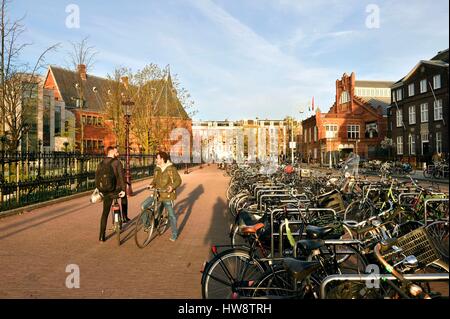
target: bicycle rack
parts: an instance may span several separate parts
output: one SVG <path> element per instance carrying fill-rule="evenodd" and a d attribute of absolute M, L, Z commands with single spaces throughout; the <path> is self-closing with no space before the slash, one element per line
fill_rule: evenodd
<path fill-rule="evenodd" d="M 324 246 L 331 245 L 335 246 L 340 245 L 355 245 L 362 246 L 363 244 L 360 240 L 350 239 L 334 239 L 330 240 L 323 240 L 324 244 Z M 294 246 L 294 258 L 297 258 L 297 246 L 298 242 L 297 240 Z"/>
<path fill-rule="evenodd" d="M 276 209 L 269 211 L 270 217 L 271 237 L 271 256 L 274 257 L 275 255 L 275 247 L 274 238 L 275 236 L 279 236 L 279 233 L 275 233 L 274 230 L 274 222 L 273 215 L 276 213 L 282 213 L 285 211 L 282 209 Z M 300 213 L 299 209 L 287 209 L 287 211 L 286 212 L 291 215 L 300 215 L 301 211 Z"/>
<path fill-rule="evenodd" d="M 427 216 L 427 207 L 430 202 L 449 202 L 449 199 L 447 198 L 432 198 L 430 199 L 426 199 L 424 205 L 424 225 L 428 225 Z M 447 212 L 447 218 L 448 216 L 448 210 Z M 440 194 L 439 194 L 437 195 L 442 195 Z"/>
<path fill-rule="evenodd" d="M 284 221 L 280 223 L 279 229 L 279 233 L 274 233 L 273 230 L 273 213 L 278 212 L 283 212 L 283 210 L 278 209 L 273 211 L 272 210 L 271 219 L 271 230 L 272 234 L 271 243 L 271 255 L 275 257 L 274 244 L 274 240 L 273 236 L 277 235 L 279 238 L 279 253 L 281 254 L 283 250 L 283 239 L 282 241 L 283 234 L 283 230 L 285 227 L 285 223 Z M 289 215 L 299 215 L 303 213 L 312 212 L 332 212 L 335 217 L 337 216 L 335 210 L 327 208 L 312 208 L 310 209 L 296 209 L 293 211 L 288 211 Z M 301 220 L 296 220 L 294 221 L 289 221 L 287 222 L 291 225 L 295 225 L 302 224 L 305 222 Z M 300 235 L 297 233 L 293 233 L 293 235 Z"/>
<path fill-rule="evenodd" d="M 325 278 L 322 282 L 320 288 L 320 295 L 321 299 L 326 299 L 326 287 L 329 283 L 337 281 L 354 281 L 359 282 L 364 281 L 385 280 L 394 281 L 398 279 L 394 276 L 389 274 L 369 274 L 365 275 L 351 274 L 346 275 L 332 275 Z M 449 281 L 449 273 L 439 273 L 437 274 L 409 274 L 403 275 L 406 280 L 415 281 Z"/>
<path fill-rule="evenodd" d="M 260 196 L 259 201 L 259 207 L 257 207 L 261 210 L 266 210 L 267 208 L 265 204 L 263 206 L 263 199 L 268 198 L 284 198 L 282 197 L 288 198 L 292 198 L 292 194 L 290 193 L 282 193 L 280 194 L 264 194 Z"/>

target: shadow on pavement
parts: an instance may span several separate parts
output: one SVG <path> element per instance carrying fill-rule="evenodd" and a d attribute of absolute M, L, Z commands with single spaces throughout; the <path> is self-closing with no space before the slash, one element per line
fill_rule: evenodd
<path fill-rule="evenodd" d="M 179 236 L 182 232 L 192 212 L 192 209 L 194 204 L 204 192 L 204 190 L 203 185 L 199 185 L 184 199 L 180 202 L 176 203 L 174 209 L 177 216 L 178 217 L 184 215 L 183 220 L 178 225 L 178 234 Z"/>
<path fill-rule="evenodd" d="M 78 213 L 83 209 L 91 205 L 93 205 L 89 203 L 80 207 L 75 208 L 64 213 L 46 219 L 28 226 L 23 227 L 17 230 L 4 235 L 0 236 L 0 240 L 17 234 L 30 229 L 46 223 L 54 220 L 74 213 Z M 40 219 L 37 215 L 36 217 L 38 218 L 33 218 L 24 222 L 17 223 L 10 225 L 7 226 L 0 229 L 2 232 L 8 229 L 8 228 L 12 228 L 16 226 L 18 224 L 25 224 L 36 219 Z"/>
<path fill-rule="evenodd" d="M 216 203 L 213 208 L 212 218 L 210 223 L 210 227 L 204 239 L 204 243 L 209 246 L 216 245 L 226 245 L 230 244 L 229 236 L 230 218 L 228 210 L 227 204 L 222 197 L 217 197 Z"/>

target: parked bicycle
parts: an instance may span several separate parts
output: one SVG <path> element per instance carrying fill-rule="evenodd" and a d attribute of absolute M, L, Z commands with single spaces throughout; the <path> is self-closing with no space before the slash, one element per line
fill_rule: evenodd
<path fill-rule="evenodd" d="M 152 189 L 148 188 L 152 191 L 152 195 L 142 204 L 142 210 L 135 223 L 135 243 L 140 249 L 145 247 L 155 238 L 154 234 L 160 235 L 164 234 L 168 226 L 169 220 L 167 211 L 159 200 L 159 195 L 162 190 L 154 188 Z"/>
<path fill-rule="evenodd" d="M 309 177 L 302 178 L 297 174 L 288 174 L 280 167 L 269 175 L 256 164 L 244 167 L 234 166 L 228 171 L 231 179 L 227 192 L 229 210 L 234 219 L 230 229 L 230 244 L 212 246 L 213 258 L 205 263 L 202 269 L 202 298 L 393 298 L 432 298 L 438 296 L 429 288 L 432 280 L 448 280 L 448 195 L 432 189 L 425 189 L 412 179 L 408 182 L 401 182 L 388 176 L 377 181 L 363 179 L 358 176 L 359 157 L 353 155 L 337 176 L 315 172 Z M 365 284 L 370 278 L 365 269 L 368 264 L 380 267 L 381 289 L 366 289 Z"/>

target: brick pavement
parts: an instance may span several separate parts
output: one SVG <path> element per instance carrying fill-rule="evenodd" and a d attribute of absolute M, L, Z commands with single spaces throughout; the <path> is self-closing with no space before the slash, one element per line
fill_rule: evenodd
<path fill-rule="evenodd" d="M 204 166 L 203 169 L 196 168 L 188 175 L 181 174 L 183 181 L 176 204 L 175 210 L 178 215 L 179 239 L 176 243 L 169 242 L 170 230 L 141 250 L 135 245 L 131 226 L 124 231 L 124 243 L 118 248 L 115 238 L 104 243 L 98 243 L 98 236 L 101 211 L 101 204 L 90 204 L 88 196 L 64 202 L 0 220 L 0 268 L 2 272 L 0 279 L 0 298 L 201 298 L 200 268 L 204 260 L 210 258 L 210 245 L 230 242 L 227 236 L 230 220 L 227 212 L 225 194 L 228 178 L 214 166 Z M 132 185 L 136 195 L 129 199 L 129 216 L 133 219 L 139 212 L 139 204 L 149 195 L 145 188 L 148 181 L 142 181 Z M 67 264 L 77 264 L 80 268 L 80 289 L 68 289 L 65 285 L 66 278 L 69 274 L 65 272 Z"/>

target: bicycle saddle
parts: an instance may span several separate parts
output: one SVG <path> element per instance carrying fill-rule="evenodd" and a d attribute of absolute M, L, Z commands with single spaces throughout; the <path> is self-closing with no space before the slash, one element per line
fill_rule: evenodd
<path fill-rule="evenodd" d="M 301 281 L 307 277 L 321 267 L 320 263 L 317 261 L 311 261 L 313 262 L 305 261 L 301 261 L 296 259 L 290 258 L 286 258 L 284 259 L 283 260 L 283 266 L 297 281 Z"/>
<path fill-rule="evenodd" d="M 259 230 L 265 226 L 263 223 L 257 223 L 257 224 L 250 226 L 240 226 L 239 229 L 241 233 L 247 235 L 254 234 Z"/>
<path fill-rule="evenodd" d="M 301 240 L 297 242 L 297 247 L 299 247 L 302 251 L 303 252 L 307 253 L 308 256 L 311 251 L 312 251 L 320 248 L 324 246 L 324 244 L 325 244 L 323 240 Z"/>
<path fill-rule="evenodd" d="M 240 211 L 237 217 L 237 224 L 240 226 L 251 226 L 256 224 L 260 222 L 262 215 L 256 214 L 260 212 L 243 210 L 241 211 Z"/>
<path fill-rule="evenodd" d="M 325 237 L 327 235 L 331 233 L 334 229 L 334 228 L 329 226 L 323 227 L 315 226 L 311 225 L 307 225 L 306 228 L 306 233 L 308 238 L 313 239 L 321 239 Z"/>

